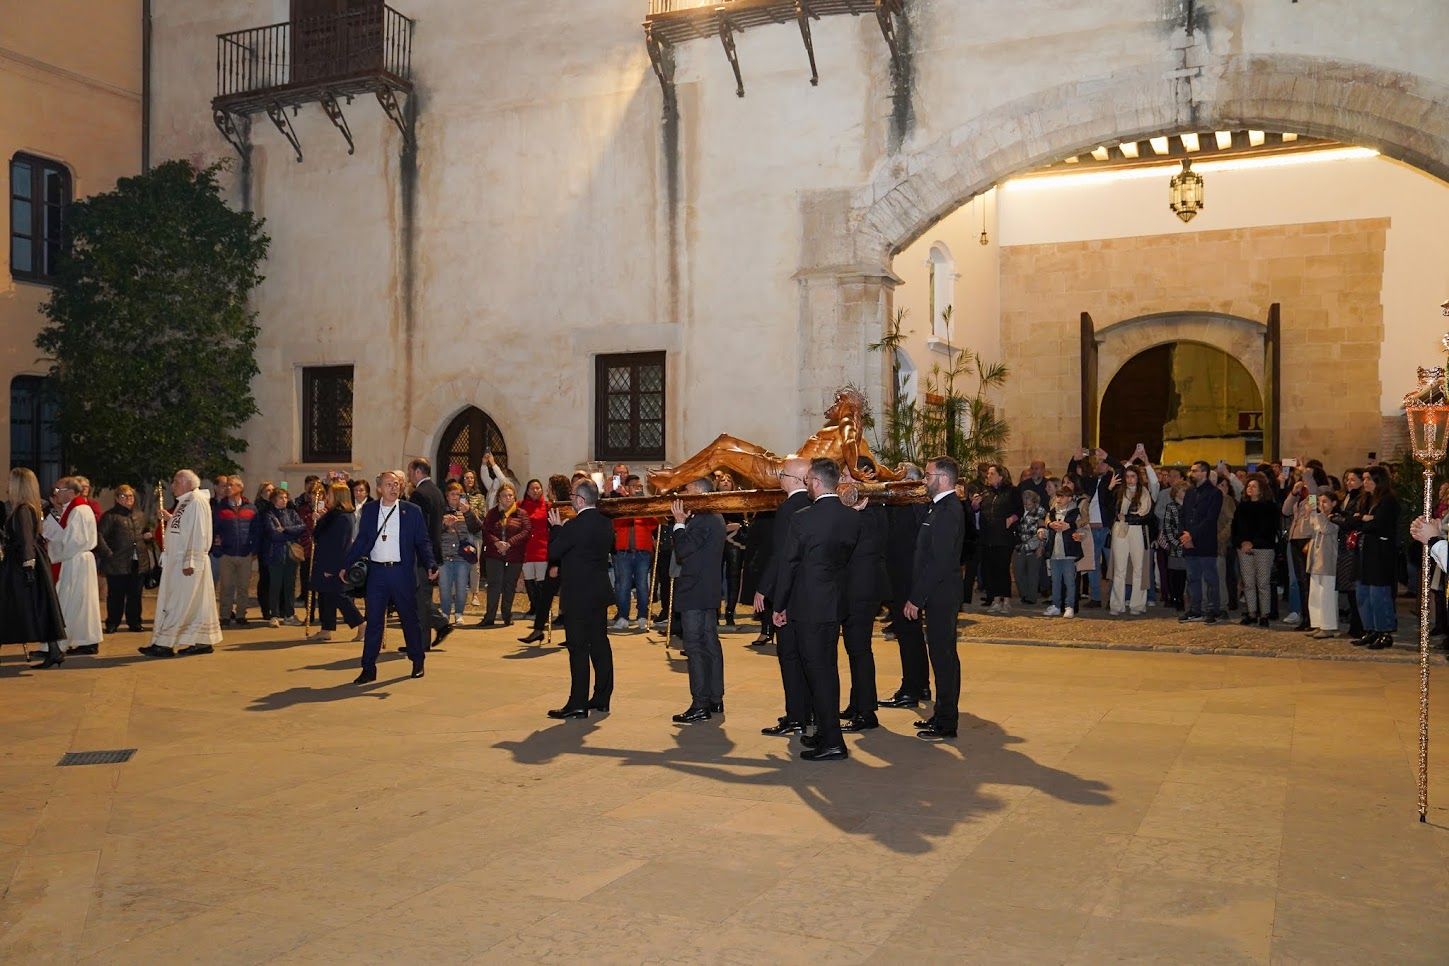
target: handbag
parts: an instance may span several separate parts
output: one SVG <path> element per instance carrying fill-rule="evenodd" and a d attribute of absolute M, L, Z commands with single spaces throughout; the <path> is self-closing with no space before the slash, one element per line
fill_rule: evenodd
<path fill-rule="evenodd" d="M 1358 550 L 1360 542 L 1360 531 L 1350 531 L 1347 537 L 1345 546 L 1349 550 Z"/>
<path fill-rule="evenodd" d="M 460 558 L 471 564 L 477 564 L 479 557 L 478 548 L 469 538 L 460 538 L 458 551 Z"/>
<path fill-rule="evenodd" d="M 306 559 L 306 554 L 300 544 L 295 542 L 289 542 L 288 547 L 288 551 L 291 558 L 294 562 L 301 563 Z"/>
<path fill-rule="evenodd" d="M 1130 524 L 1124 521 L 1119 520 L 1112 523 L 1111 536 L 1114 541 L 1126 540 L 1128 537 Z"/>

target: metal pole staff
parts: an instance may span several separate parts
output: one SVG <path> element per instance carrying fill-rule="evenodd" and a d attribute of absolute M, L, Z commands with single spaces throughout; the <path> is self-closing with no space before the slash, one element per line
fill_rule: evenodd
<path fill-rule="evenodd" d="M 1429 736 L 1428 732 L 1429 712 L 1429 665 L 1430 577 L 1432 564 L 1428 542 L 1421 545 L 1422 552 L 1421 567 L 1419 649 L 1420 653 L 1419 680 L 1419 722 L 1418 745 L 1417 803 L 1419 822 L 1427 822 L 1428 797 L 1427 792 Z M 1433 469 L 1426 462 L 1423 473 L 1423 519 L 1432 521 Z"/>
<path fill-rule="evenodd" d="M 641 616 L 645 621 L 646 628 L 652 628 L 652 622 L 647 618 L 652 605 L 652 596 L 656 581 L 656 570 L 658 563 L 659 546 L 664 525 L 662 521 L 657 525 L 651 555 L 651 560 L 649 570 L 646 576 L 646 591 L 644 612 Z"/>

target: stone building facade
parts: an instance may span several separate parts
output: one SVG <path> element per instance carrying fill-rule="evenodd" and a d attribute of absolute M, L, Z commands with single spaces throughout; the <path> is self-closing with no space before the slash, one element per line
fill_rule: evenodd
<path fill-rule="evenodd" d="M 603 454 L 595 411 L 599 354 L 664 352 L 665 457 L 676 461 L 725 430 L 785 452 L 815 426 L 831 390 L 849 381 L 882 398 L 886 368 L 868 349 L 894 303 L 893 257 L 956 208 L 1014 173 L 1105 143 L 1185 130 L 1267 128 L 1368 145 L 1442 179 L 1449 173 L 1449 71 L 1435 41 L 1449 29 L 1449 9 L 1439 4 L 1278 3 L 1136 0 L 1060 5 L 1001 0 L 906 0 L 897 67 L 872 17 L 826 17 L 812 27 L 821 83 L 813 88 L 794 24 L 755 27 L 735 37 L 746 90 L 742 99 L 717 39 L 682 43 L 673 52 L 677 116 L 669 118 L 639 30 L 645 0 L 482 4 L 467 0 L 396 0 L 414 27 L 415 152 L 374 105 L 347 105 L 354 155 L 315 106 L 291 117 L 305 160 L 264 120 L 253 126 L 250 171 L 233 173 L 233 195 L 266 217 L 274 246 L 257 302 L 263 328 L 257 396 L 263 413 L 246 428 L 250 476 L 306 472 L 301 420 L 307 367 L 352 365 L 355 381 L 350 465 L 373 470 L 415 452 L 435 453 L 445 428 L 469 406 L 486 411 L 503 435 L 517 473 L 538 476 Z M 232 152 L 210 123 L 216 34 L 286 18 L 285 2 L 156 0 L 154 154 L 209 160 Z M 1304 270 L 1324 259 L 1311 294 L 1290 294 L 1287 263 L 1252 265 L 1242 288 L 1215 297 L 1216 309 L 1257 321 L 1267 299 L 1312 301 L 1371 275 L 1381 226 L 1303 226 L 1290 239 Z M 1365 365 L 1347 335 L 1328 326 L 1301 343 L 1301 362 Z M 1163 292 L 1101 293 L 1106 321 L 1152 312 L 1171 299 Z M 1311 411 L 1284 418 L 1286 449 L 1337 446 Z M 1254 261 L 1261 239 L 1247 234 L 1199 242 Z M 1050 253 L 1062 262 L 1133 257 L 1116 245 Z M 1056 448 L 1080 435 L 1067 410 L 1041 443 Z M 1352 411 L 1354 431 L 1372 432 L 1377 395 Z M 1366 299 L 1354 309 L 1366 334 L 1384 323 Z M 1004 349 L 1040 320 L 1006 321 Z M 1352 251 L 1310 252 L 1321 236 Z M 1041 377 L 1070 381 L 1070 362 Z M 1034 265 L 1048 253 L 1011 254 Z"/>

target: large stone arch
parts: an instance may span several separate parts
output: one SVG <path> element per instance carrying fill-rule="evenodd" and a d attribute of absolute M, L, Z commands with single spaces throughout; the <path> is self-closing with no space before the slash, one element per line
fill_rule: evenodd
<path fill-rule="evenodd" d="M 879 161 L 869 185 L 807 193 L 802 198 L 800 360 L 797 419 L 800 432 L 809 432 L 835 385 L 860 384 L 878 407 L 889 367 L 865 348 L 879 336 L 892 307 L 891 292 L 899 282 L 889 269 L 893 256 L 971 198 L 1017 172 L 1108 143 L 1184 130 L 1253 129 L 1283 130 L 1370 146 L 1446 181 L 1449 176 L 1449 87 L 1424 77 L 1367 64 L 1303 55 L 1233 54 L 1215 57 L 1203 52 L 1204 66 L 1170 71 L 1151 65 L 1057 86 L 1012 101 L 968 119 L 934 141 Z"/>
<path fill-rule="evenodd" d="M 1265 384 L 1264 340 L 1268 331 L 1266 325 L 1261 322 L 1222 313 L 1185 311 L 1159 313 L 1122 320 L 1096 330 L 1099 389 L 1095 403 L 1100 406 L 1106 387 L 1126 362 L 1143 351 L 1156 346 L 1176 342 L 1196 342 L 1214 347 L 1237 359 L 1253 377 L 1261 391 Z"/>

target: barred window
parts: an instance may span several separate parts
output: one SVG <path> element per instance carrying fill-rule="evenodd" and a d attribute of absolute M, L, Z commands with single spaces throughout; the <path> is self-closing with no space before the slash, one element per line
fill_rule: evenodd
<path fill-rule="evenodd" d="M 302 462 L 307 463 L 350 463 L 352 459 L 353 393 L 354 366 L 309 367 L 303 369 L 302 444 Z"/>
<path fill-rule="evenodd" d="M 631 460 L 663 460 L 665 453 L 665 352 L 647 352 L 596 356 L 595 389 L 595 458 L 604 461 Z"/>
<path fill-rule="evenodd" d="M 41 485 L 41 492 L 48 494 L 52 485 L 63 475 L 64 464 L 62 440 L 58 425 L 58 407 L 51 377 L 25 375 L 13 377 L 10 387 L 10 464 L 14 467 L 27 467 L 35 473 Z"/>
<path fill-rule="evenodd" d="M 64 248 L 63 225 L 64 210 L 71 200 L 71 178 L 67 169 L 57 162 L 25 154 L 15 154 L 10 162 L 10 263 L 13 277 L 32 281 L 49 282 L 58 271 L 58 264 Z"/>

